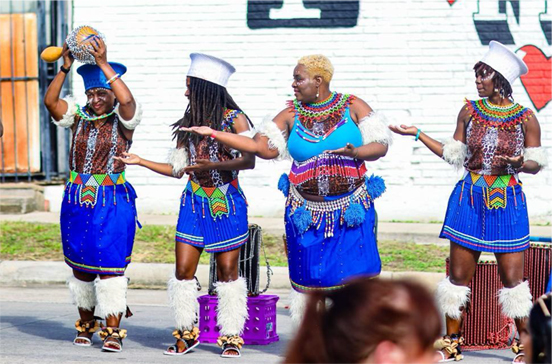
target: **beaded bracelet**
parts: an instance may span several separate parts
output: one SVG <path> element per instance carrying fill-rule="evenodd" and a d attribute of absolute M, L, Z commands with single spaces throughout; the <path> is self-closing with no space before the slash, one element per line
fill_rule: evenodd
<path fill-rule="evenodd" d="M 116 74 L 111 78 L 107 81 L 106 82 L 107 85 L 110 85 L 111 84 L 121 77 L 122 76 L 118 73 Z"/>
<path fill-rule="evenodd" d="M 417 131 L 417 133 L 414 140 L 417 141 L 419 140 L 419 138 L 421 131 L 419 128 Z"/>

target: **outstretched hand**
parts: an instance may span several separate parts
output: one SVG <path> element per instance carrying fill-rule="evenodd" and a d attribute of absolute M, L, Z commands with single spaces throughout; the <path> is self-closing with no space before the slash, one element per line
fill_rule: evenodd
<path fill-rule="evenodd" d="M 356 158 L 358 155 L 358 149 L 351 144 L 352 143 L 347 143 L 346 146 L 338 149 L 333 150 L 329 150 L 323 151 L 326 153 L 345 156 Z"/>
<path fill-rule="evenodd" d="M 179 130 L 180 131 L 186 132 L 190 132 L 195 134 L 204 136 L 208 136 L 212 135 L 214 130 L 212 128 L 205 126 L 194 126 L 189 128 L 185 127 L 180 127 Z"/>
<path fill-rule="evenodd" d="M 142 161 L 140 157 L 138 155 L 124 152 L 122 153 L 123 157 L 115 156 L 112 159 L 120 161 L 128 165 L 137 165 Z"/>
<path fill-rule="evenodd" d="M 416 136 L 417 132 L 418 132 L 418 128 L 414 126 L 407 126 L 403 124 L 399 125 L 401 126 L 395 125 L 389 125 L 389 129 L 395 133 L 398 134 L 403 135 Z"/>
<path fill-rule="evenodd" d="M 185 167 L 184 172 L 189 174 L 194 172 L 203 171 L 214 169 L 213 165 L 215 164 L 209 160 L 203 159 L 198 159 L 194 162 L 196 162 L 196 164 Z"/>
<path fill-rule="evenodd" d="M 497 155 L 498 160 L 511 165 L 512 167 L 517 169 L 522 167 L 524 162 L 524 156 L 522 155 L 512 157 L 502 155 L 498 156 Z"/>

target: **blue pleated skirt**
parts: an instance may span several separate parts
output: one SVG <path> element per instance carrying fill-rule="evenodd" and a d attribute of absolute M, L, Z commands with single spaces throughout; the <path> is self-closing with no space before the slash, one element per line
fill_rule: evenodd
<path fill-rule="evenodd" d="M 130 183 L 124 182 L 123 184 L 96 186 L 85 190 L 84 184 L 67 183 L 61 209 L 60 222 L 64 256 L 67 264 L 73 269 L 87 273 L 107 275 L 123 275 L 126 268 L 130 262 L 136 229 L 137 216 L 135 204 L 136 194 L 134 189 Z"/>
<path fill-rule="evenodd" d="M 190 180 L 182 194 L 180 209 L 175 238 L 175 242 L 187 244 L 203 249 L 211 254 L 233 250 L 242 246 L 249 238 L 247 210 L 247 203 L 244 195 L 236 180 L 217 188 L 208 188 L 202 187 Z"/>
<path fill-rule="evenodd" d="M 317 222 L 313 224 L 304 232 L 300 231 L 293 220 L 293 215 L 297 210 L 289 200 L 298 197 L 290 193 L 285 213 L 285 224 L 289 270 L 292 287 L 296 290 L 302 292 L 317 290 L 330 290 L 339 288 L 355 277 L 366 276 L 370 277 L 379 275 L 381 271 L 381 262 L 377 246 L 375 231 L 375 210 L 373 202 L 360 204 L 362 210 L 365 214 L 364 219 L 359 225 L 351 226 L 343 222 L 342 215 L 346 209 L 341 207 L 331 208 L 332 201 L 316 203 L 329 205 L 326 212 L 316 218 Z M 333 231 L 329 235 L 328 231 Z"/>
<path fill-rule="evenodd" d="M 450 197 L 444 223 L 439 237 L 444 238 L 475 251 L 499 253 L 506 253 L 523 251 L 529 247 L 529 223 L 525 196 L 519 183 L 504 187 L 492 188 L 484 185 L 484 181 L 481 177 L 474 183 L 475 177 L 471 178 L 469 173 L 465 178 L 457 183 Z M 489 179 L 494 176 L 485 176 Z"/>

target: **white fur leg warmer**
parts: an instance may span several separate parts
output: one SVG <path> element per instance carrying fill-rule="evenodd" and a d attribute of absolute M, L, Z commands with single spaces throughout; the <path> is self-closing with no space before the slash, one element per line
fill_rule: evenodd
<path fill-rule="evenodd" d="M 270 149 L 277 149 L 279 154 L 277 160 L 290 159 L 289 152 L 287 147 L 286 132 L 279 129 L 277 125 L 273 121 L 269 119 L 265 119 L 259 126 L 256 132 L 268 138 L 268 144 Z"/>
<path fill-rule="evenodd" d="M 532 307 L 532 297 L 529 286 L 527 281 L 525 281 L 512 288 L 503 288 L 498 292 L 499 302 L 502 307 L 502 310 L 505 316 L 514 319 L 528 317 Z"/>
<path fill-rule="evenodd" d="M 142 112 L 143 114 L 142 108 L 140 103 L 136 102 L 136 107 L 134 116 L 130 120 L 126 120 L 120 115 L 119 110 L 119 103 L 115 108 L 115 112 L 118 116 L 120 121 L 126 129 L 130 130 L 134 130 L 140 123 L 142 118 Z"/>
<path fill-rule="evenodd" d="M 546 150 L 542 147 L 533 147 L 531 148 L 526 148 L 524 151 L 524 160 L 531 160 L 537 163 L 541 168 L 542 169 L 547 167 L 548 165 L 548 160 Z"/>
<path fill-rule="evenodd" d="M 172 174 L 176 177 L 180 177 L 184 172 L 184 168 L 188 166 L 189 164 L 188 156 L 187 152 L 185 148 L 175 148 L 169 150 L 168 162 L 172 167 Z"/>
<path fill-rule="evenodd" d="M 74 118 L 77 111 L 77 105 L 75 100 L 72 96 L 68 96 L 62 99 L 68 104 L 68 108 L 66 112 L 59 121 L 52 118 L 51 121 L 57 126 L 67 128 L 71 127 L 74 123 Z"/>
<path fill-rule="evenodd" d="M 96 305 L 96 296 L 94 282 L 88 282 L 82 281 L 72 276 L 66 282 L 71 294 L 73 303 L 79 308 L 88 311 L 92 311 Z"/>
<path fill-rule="evenodd" d="M 248 317 L 247 300 L 247 285 L 244 278 L 240 277 L 237 280 L 229 282 L 215 282 L 215 289 L 218 297 L 217 314 L 217 323 L 220 328 L 220 336 L 226 336 L 241 335 L 243 331 L 245 323 Z"/>
<path fill-rule="evenodd" d="M 122 276 L 105 279 L 96 279 L 95 284 L 97 301 L 98 303 L 98 316 L 105 318 L 109 316 L 116 316 L 120 314 L 124 314 L 126 312 L 127 302 L 126 298 L 128 282 L 128 278 Z"/>
<path fill-rule="evenodd" d="M 173 277 L 168 282 L 168 289 L 169 303 L 174 315 L 176 323 L 176 328 L 182 331 L 191 330 L 196 322 L 199 308 L 199 304 L 197 299 L 198 291 L 197 281 L 195 279 L 189 280 L 179 280 Z"/>
<path fill-rule="evenodd" d="M 392 134 L 388 126 L 387 120 L 383 114 L 374 112 L 371 112 L 370 114 L 360 120 L 358 124 L 359 129 L 360 129 L 363 141 L 363 144 L 378 143 L 388 146 L 392 144 Z"/>
<path fill-rule="evenodd" d="M 292 289 L 289 296 L 290 304 L 290 314 L 293 326 L 296 330 L 300 325 L 303 319 L 306 308 L 306 298 L 307 300 L 306 294 L 301 293 L 296 291 Z"/>
<path fill-rule="evenodd" d="M 469 302 L 471 290 L 466 286 L 455 285 L 451 283 L 448 277 L 438 283 L 436 293 L 438 306 L 445 315 L 453 319 L 459 320 L 463 312 L 459 309 L 464 306 Z"/>
<path fill-rule="evenodd" d="M 442 158 L 448 163 L 458 169 L 462 168 L 467 155 L 467 146 L 460 141 L 459 141 L 452 138 L 443 143 L 443 154 Z"/>

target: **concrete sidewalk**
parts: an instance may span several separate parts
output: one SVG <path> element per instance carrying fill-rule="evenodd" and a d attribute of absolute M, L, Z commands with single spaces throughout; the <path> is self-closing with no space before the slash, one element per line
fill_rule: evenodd
<path fill-rule="evenodd" d="M 380 222 L 378 225 L 378 240 L 390 240 L 408 243 L 448 245 L 448 240 L 440 239 L 439 235 L 442 225 L 437 223 L 436 224 L 424 223 L 410 223 Z M 59 223 L 59 213 L 55 212 L 34 212 L 26 214 L 0 214 L 0 221 L 18 221 L 48 223 Z M 248 222 L 260 225 L 264 231 L 270 234 L 279 235 L 284 235 L 284 223 L 283 218 L 250 217 Z M 142 225 L 169 225 L 176 226 L 177 219 L 177 215 L 157 215 L 139 214 L 139 220 Z M 548 237 L 552 236 L 552 226 L 536 226 L 532 225 L 530 228 L 530 235 L 535 236 Z"/>

